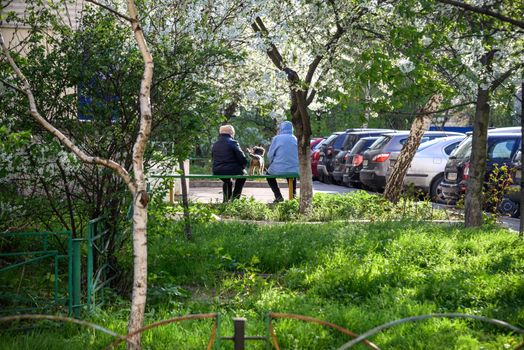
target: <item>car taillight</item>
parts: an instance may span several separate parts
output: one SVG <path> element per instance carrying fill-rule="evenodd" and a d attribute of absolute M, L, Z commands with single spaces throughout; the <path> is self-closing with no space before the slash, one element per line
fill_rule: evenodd
<path fill-rule="evenodd" d="M 318 160 L 320 157 L 320 153 L 321 152 L 318 151 L 314 152 L 312 157 L 314 160 Z"/>
<path fill-rule="evenodd" d="M 377 155 L 372 158 L 372 161 L 377 162 L 383 162 L 387 160 L 390 156 L 390 153 L 382 153 Z"/>
<path fill-rule="evenodd" d="M 468 162 L 464 164 L 463 173 L 463 179 L 466 180 L 469 178 L 470 163 Z"/>
<path fill-rule="evenodd" d="M 361 165 L 363 161 L 363 156 L 359 154 L 355 154 L 353 158 L 352 165 L 355 167 L 357 167 Z"/>

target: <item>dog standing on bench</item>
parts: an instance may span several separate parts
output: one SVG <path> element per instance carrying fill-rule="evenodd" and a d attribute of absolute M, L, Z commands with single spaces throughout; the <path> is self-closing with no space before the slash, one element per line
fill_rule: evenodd
<path fill-rule="evenodd" d="M 248 153 L 250 157 L 249 169 L 248 174 L 251 175 L 255 175 L 255 172 L 259 173 L 258 174 L 258 175 L 262 175 L 264 171 L 265 166 L 264 161 L 265 149 L 260 146 L 256 146 L 252 148 L 247 148 Z"/>

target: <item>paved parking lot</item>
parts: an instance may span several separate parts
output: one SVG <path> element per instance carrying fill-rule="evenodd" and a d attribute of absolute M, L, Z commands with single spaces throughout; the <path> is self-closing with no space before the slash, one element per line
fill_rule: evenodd
<path fill-rule="evenodd" d="M 206 186 L 198 187 L 190 187 L 190 198 L 195 201 L 206 202 L 222 202 L 222 190 L 221 183 L 217 181 L 216 186 L 210 187 Z M 243 188 L 242 196 L 247 197 L 254 197 L 256 200 L 268 203 L 272 202 L 274 199 L 273 193 L 267 184 L 261 183 L 263 184 L 256 184 L 258 187 L 252 187 L 248 184 Z M 345 193 L 357 190 L 355 189 L 341 186 L 325 184 L 317 181 L 313 181 L 313 189 L 314 193 Z M 281 191 L 284 197 L 287 198 L 287 188 L 281 187 Z M 299 194 L 299 189 L 296 190 Z"/>

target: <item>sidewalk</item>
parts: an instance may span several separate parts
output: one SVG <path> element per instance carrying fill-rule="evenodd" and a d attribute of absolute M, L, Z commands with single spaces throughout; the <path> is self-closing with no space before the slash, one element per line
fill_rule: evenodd
<path fill-rule="evenodd" d="M 195 184 L 200 186 L 194 187 L 191 185 L 189 189 L 190 200 L 207 203 L 212 202 L 222 202 L 222 188 L 221 183 L 218 182 Z M 248 198 L 253 197 L 258 201 L 269 203 L 273 202 L 274 196 L 267 183 L 257 183 L 253 185 L 246 182 L 246 185 L 243 189 L 242 196 Z M 355 191 L 355 189 L 341 186 L 325 184 L 317 181 L 313 181 L 313 189 L 314 193 L 345 193 Z M 287 184 L 283 181 L 279 182 L 282 194 L 287 199 Z M 299 188 L 297 188 L 298 195 L 300 193 Z"/>

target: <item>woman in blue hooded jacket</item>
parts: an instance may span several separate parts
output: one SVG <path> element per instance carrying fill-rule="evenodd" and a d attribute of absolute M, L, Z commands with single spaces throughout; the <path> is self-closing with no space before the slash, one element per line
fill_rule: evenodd
<path fill-rule="evenodd" d="M 293 128 L 292 123 L 288 121 L 283 121 L 279 127 L 279 133 L 273 138 L 268 152 L 269 166 L 266 174 L 273 175 L 277 175 L 295 173 L 299 173 L 298 148 L 297 139 L 293 134 Z M 275 202 L 279 202 L 283 201 L 283 198 L 277 183 L 277 180 L 273 178 L 268 178 L 267 181 L 275 196 Z M 295 197 L 296 191 L 296 179 L 293 179 L 293 194 Z"/>

